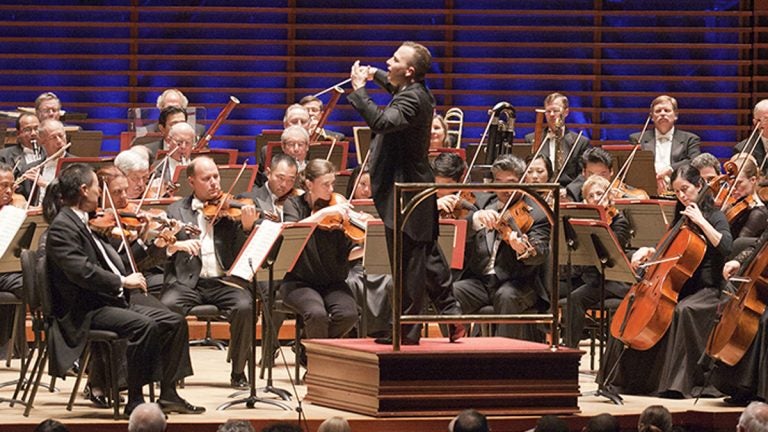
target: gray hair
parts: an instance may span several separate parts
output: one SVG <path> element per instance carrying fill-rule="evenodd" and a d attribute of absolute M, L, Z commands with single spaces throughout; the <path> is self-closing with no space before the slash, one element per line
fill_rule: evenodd
<path fill-rule="evenodd" d="M 525 173 L 526 165 L 523 160 L 511 154 L 502 154 L 494 161 L 491 167 L 491 170 L 494 175 L 501 171 L 511 172 L 515 174 L 518 178 L 522 179 L 523 174 Z"/>
<path fill-rule="evenodd" d="M 63 123 L 57 120 L 50 118 L 42 121 L 38 129 L 38 136 L 42 138 L 46 136 L 52 132 L 56 129 L 64 129 Z"/>
<path fill-rule="evenodd" d="M 284 143 L 287 138 L 298 135 L 302 138 L 309 142 L 310 138 L 309 134 L 306 129 L 302 127 L 297 125 L 293 125 L 285 129 L 284 130 L 281 135 L 281 143 Z"/>
<path fill-rule="evenodd" d="M 173 89 L 167 89 L 157 98 L 156 105 L 158 109 L 162 109 L 163 104 L 165 99 L 167 95 L 174 93 L 178 95 L 181 102 L 181 108 L 186 109 L 188 105 L 188 99 L 180 90 L 172 88 Z"/>
<path fill-rule="evenodd" d="M 144 171 L 149 169 L 149 165 L 147 160 L 142 155 L 136 151 L 126 150 L 118 154 L 114 161 L 114 165 L 118 168 L 125 174 L 138 171 Z"/>
<path fill-rule="evenodd" d="M 142 403 L 134 409 L 130 416 L 128 426 L 128 432 L 163 432 L 166 428 L 166 417 L 157 403 Z"/>
<path fill-rule="evenodd" d="M 768 112 L 768 99 L 763 99 L 756 103 L 753 110 L 753 117 L 757 117 L 758 116 L 758 112 L 762 111 L 763 112 Z"/>
<path fill-rule="evenodd" d="M 739 418 L 738 429 L 739 431 L 750 432 L 768 432 L 768 404 L 756 401 L 749 404 L 745 409 Z"/>

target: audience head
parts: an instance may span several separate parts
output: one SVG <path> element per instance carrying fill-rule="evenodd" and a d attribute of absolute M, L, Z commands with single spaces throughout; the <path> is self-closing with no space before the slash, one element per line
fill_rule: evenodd
<path fill-rule="evenodd" d="M 608 413 L 603 413 L 591 418 L 583 430 L 585 432 L 620 432 L 620 426 L 617 418 Z"/>
<path fill-rule="evenodd" d="M 255 432 L 254 428 L 250 422 L 246 420 L 241 420 L 232 419 L 228 420 L 217 428 L 217 432 Z"/>
<path fill-rule="evenodd" d="M 180 90 L 171 88 L 173 89 L 166 89 L 162 94 L 158 96 L 156 103 L 156 107 L 161 111 L 165 108 L 171 106 L 175 106 L 184 109 L 188 108 L 188 99 Z"/>
<path fill-rule="evenodd" d="M 568 432 L 569 429 L 565 421 L 556 416 L 552 415 L 544 415 L 538 420 L 533 432 Z"/>
<path fill-rule="evenodd" d="M 157 403 L 142 403 L 134 409 L 130 416 L 128 426 L 128 432 L 163 432 L 166 428 L 166 416 Z"/>
<path fill-rule="evenodd" d="M 748 405 L 740 416 L 737 428 L 737 432 L 768 432 L 768 404 L 761 402 L 753 402 Z"/>
<path fill-rule="evenodd" d="M 269 425 L 263 428 L 260 432 L 303 432 L 302 428 L 296 424 L 288 423 L 274 423 L 276 424 Z"/>
<path fill-rule="evenodd" d="M 32 141 L 38 141 L 38 134 L 40 123 L 38 117 L 34 114 L 26 112 L 22 112 L 16 120 L 17 138 L 18 142 L 24 147 L 29 148 L 33 148 Z"/>
<path fill-rule="evenodd" d="M 469 409 L 461 412 L 452 420 L 449 426 L 449 432 L 488 432 L 490 429 L 486 417 L 481 413 L 473 409 Z"/>
<path fill-rule="evenodd" d="M 639 418 L 638 423 L 638 432 L 670 432 L 672 429 L 672 416 L 668 409 L 661 405 L 652 405 L 644 409 Z"/>
<path fill-rule="evenodd" d="M 45 92 L 38 96 L 35 101 L 35 111 L 38 118 L 41 121 L 48 119 L 60 120 L 61 114 L 61 103 L 59 98 L 53 92 Z"/>
<path fill-rule="evenodd" d="M 53 419 L 46 419 L 39 423 L 34 430 L 34 432 L 68 432 L 69 430 L 65 425 L 57 420 Z"/>
<path fill-rule="evenodd" d="M 339 416 L 335 416 L 327 419 L 322 422 L 318 428 L 316 432 L 351 432 L 351 428 L 348 422 L 345 418 Z"/>

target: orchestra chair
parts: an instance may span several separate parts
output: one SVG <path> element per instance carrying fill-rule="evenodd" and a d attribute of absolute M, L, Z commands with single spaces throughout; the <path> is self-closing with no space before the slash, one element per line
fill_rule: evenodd
<path fill-rule="evenodd" d="M 219 350 L 226 350 L 227 342 L 212 337 L 212 321 L 221 319 L 222 313 L 221 311 L 217 306 L 209 304 L 205 304 L 201 305 L 195 306 L 188 313 L 189 316 L 194 316 L 199 321 L 205 321 L 206 325 L 205 335 L 204 338 L 189 341 L 189 346 L 208 346 L 215 347 Z"/>
<path fill-rule="evenodd" d="M 587 320 L 585 326 L 585 330 L 589 332 L 590 348 L 590 370 L 596 370 L 595 363 L 596 355 L 598 347 L 601 356 L 603 355 L 609 332 L 611 320 L 614 313 L 621 303 L 622 299 L 618 298 L 611 298 L 604 301 L 605 309 L 601 311 L 599 302 L 586 311 Z M 602 335 L 600 331 L 602 327 Z"/>
<path fill-rule="evenodd" d="M 461 148 L 461 142 L 463 131 L 463 127 L 464 113 L 459 107 L 452 107 L 446 111 L 444 119 L 449 129 L 446 132 L 454 145 L 454 148 L 458 149 Z"/>
<path fill-rule="evenodd" d="M 23 329 L 25 317 L 26 306 L 22 298 L 20 299 L 10 292 L 0 292 L 0 305 L 13 306 L 13 321 L 12 332 L 8 344 L 6 356 L 6 367 L 10 367 L 14 356 L 16 347 L 23 348 L 26 344 L 26 340 L 20 338 L 25 338 L 25 333 Z M 25 350 L 21 349 L 19 353 L 21 358 L 22 368 L 25 362 Z M 7 384 L 0 384 L 1 388 Z"/>
<path fill-rule="evenodd" d="M 296 384 L 301 384 L 301 365 L 299 360 L 302 347 L 301 345 L 302 335 L 304 331 L 304 321 L 302 315 L 292 307 L 284 303 L 282 299 L 275 299 L 271 317 L 276 313 L 283 313 L 288 319 L 293 318 L 295 322 L 294 348 L 295 352 L 294 371 Z M 262 356 L 262 361 L 270 361 L 265 359 L 271 353 L 264 353 Z M 275 333 L 274 337 L 278 340 L 277 329 L 272 329 Z M 262 343 L 262 347 L 264 348 L 266 344 Z M 262 367 L 262 375 L 264 369 Z M 273 327 L 271 324 L 269 328 Z M 261 377 L 263 380 L 263 375 Z"/>

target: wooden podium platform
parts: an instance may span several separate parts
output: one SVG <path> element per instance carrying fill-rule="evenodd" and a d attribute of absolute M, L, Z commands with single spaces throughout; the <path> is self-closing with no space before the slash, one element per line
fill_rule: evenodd
<path fill-rule="evenodd" d="M 578 401 L 579 393 L 578 372 L 581 351 L 565 348 L 552 351 L 548 345 L 504 338 L 465 338 L 456 343 L 449 343 L 447 339 L 422 339 L 420 346 L 403 346 L 401 352 L 394 352 L 391 346 L 375 344 L 372 339 L 309 340 L 305 342 L 308 360 L 307 400 L 315 404 L 378 417 L 452 415 L 468 406 L 492 415 L 572 414 L 579 412 Z"/>

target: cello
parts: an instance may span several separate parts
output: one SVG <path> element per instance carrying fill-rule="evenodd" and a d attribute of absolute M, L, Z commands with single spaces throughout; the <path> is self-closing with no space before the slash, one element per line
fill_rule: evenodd
<path fill-rule="evenodd" d="M 718 313 L 714 327 L 709 336 L 705 352 L 709 356 L 730 366 L 736 365 L 742 358 L 753 342 L 758 330 L 761 317 L 765 311 L 768 297 L 768 242 L 765 238 L 742 266 L 737 276 L 730 278 L 731 281 L 740 282 L 739 286 L 735 293 L 728 290 L 722 292 L 730 298 Z"/>
<path fill-rule="evenodd" d="M 611 334 L 626 346 L 638 350 L 647 350 L 653 347 L 664 335 L 671 324 L 680 291 L 685 283 L 693 274 L 702 262 L 707 246 L 705 239 L 688 225 L 688 216 L 682 216 L 677 222 L 662 238 L 657 246 L 656 251 L 648 262 L 642 280 L 633 285 L 620 304 L 614 315 L 611 325 Z M 701 203 L 709 188 L 703 184 L 696 203 Z"/>

